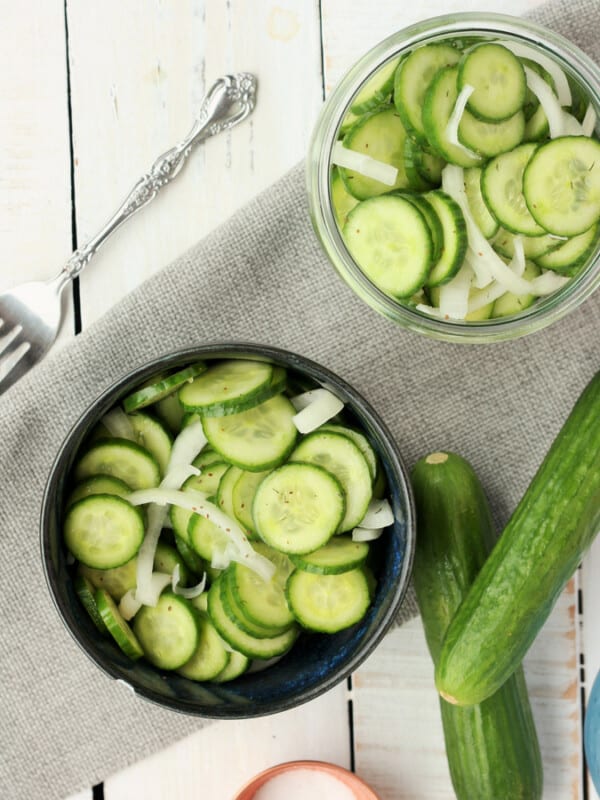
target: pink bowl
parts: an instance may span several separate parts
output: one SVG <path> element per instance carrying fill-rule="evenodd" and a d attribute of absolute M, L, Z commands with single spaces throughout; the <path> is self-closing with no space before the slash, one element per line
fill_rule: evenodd
<path fill-rule="evenodd" d="M 305 760 L 288 762 L 274 766 L 258 774 L 235 796 L 232 800 L 253 800 L 257 791 L 275 777 L 283 773 L 298 770 L 312 770 L 329 774 L 351 790 L 356 800 L 380 800 L 379 796 L 361 779 L 345 768 L 326 762 Z"/>

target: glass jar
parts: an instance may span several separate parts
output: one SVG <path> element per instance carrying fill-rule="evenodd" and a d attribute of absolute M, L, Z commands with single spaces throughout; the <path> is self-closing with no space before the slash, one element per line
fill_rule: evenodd
<path fill-rule="evenodd" d="M 307 185 L 312 223 L 325 252 L 340 275 L 356 293 L 373 308 L 401 326 L 441 340 L 479 343 L 517 338 L 540 329 L 563 317 L 582 303 L 600 284 L 600 244 L 595 250 L 585 267 L 558 291 L 539 299 L 530 307 L 515 315 L 472 322 L 449 320 L 434 317 L 387 295 L 368 279 L 347 249 L 335 218 L 331 194 L 331 159 L 332 149 L 339 136 L 341 125 L 360 89 L 382 68 L 418 46 L 451 38 L 475 37 L 482 40 L 505 39 L 523 43 L 555 61 L 572 81 L 577 83 L 600 119 L 600 68 L 574 44 L 550 30 L 526 20 L 498 14 L 456 13 L 430 19 L 394 33 L 367 52 L 343 77 L 326 100 L 313 133 L 307 160 Z"/>

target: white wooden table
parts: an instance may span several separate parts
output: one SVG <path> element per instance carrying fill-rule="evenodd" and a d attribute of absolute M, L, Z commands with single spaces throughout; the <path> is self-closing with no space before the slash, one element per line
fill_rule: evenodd
<path fill-rule="evenodd" d="M 389 0 L 96 0 L 0 0 L 0 190 L 0 288 L 54 273 L 72 251 L 96 231 L 156 156 L 186 133 L 206 86 L 222 73 L 245 70 L 255 73 L 261 82 L 258 106 L 250 120 L 227 136 L 210 141 L 192 157 L 178 180 L 109 242 L 81 280 L 80 297 L 61 335 L 62 342 L 110 308 L 119 298 L 188 247 L 303 157 L 324 95 L 356 57 L 387 34 L 420 19 L 453 10 L 488 10 L 519 14 L 540 0 L 424 0 L 412 4 Z M 80 800 L 180 799 L 200 796 L 214 800 L 228 800 L 255 772 L 289 759 L 325 759 L 357 770 L 385 800 L 453 798 L 444 752 L 431 666 L 419 620 L 389 635 L 353 678 L 351 691 L 344 684 L 306 706 L 266 719 L 218 723 L 76 796 Z M 552 616 L 527 657 L 526 670 L 544 758 L 546 800 L 582 800 L 596 796 L 584 773 L 581 734 L 584 700 L 600 664 L 600 635 L 595 611 L 600 605 L 600 540 L 559 600 Z"/>

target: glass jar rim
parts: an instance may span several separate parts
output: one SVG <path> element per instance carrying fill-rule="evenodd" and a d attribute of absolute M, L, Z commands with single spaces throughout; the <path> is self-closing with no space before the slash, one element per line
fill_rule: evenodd
<path fill-rule="evenodd" d="M 346 72 L 325 101 L 311 139 L 306 166 L 306 177 L 312 223 L 325 252 L 340 275 L 359 296 L 380 313 L 400 325 L 438 339 L 457 342 L 487 342 L 515 338 L 538 330 L 561 318 L 576 308 L 600 286 L 600 252 L 596 253 L 591 263 L 561 289 L 514 316 L 473 322 L 447 321 L 425 314 L 388 296 L 369 280 L 348 252 L 334 215 L 330 191 L 331 152 L 338 135 L 339 127 L 361 85 L 386 63 L 413 47 L 450 36 L 499 36 L 524 43 L 546 54 L 584 87 L 589 99 L 600 117 L 600 67 L 576 45 L 561 35 L 527 19 L 501 14 L 462 12 L 434 17 L 395 32 L 371 48 Z"/>

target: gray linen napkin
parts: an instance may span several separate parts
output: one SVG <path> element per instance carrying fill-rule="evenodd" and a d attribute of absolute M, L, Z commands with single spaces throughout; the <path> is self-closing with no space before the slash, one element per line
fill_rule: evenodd
<path fill-rule="evenodd" d="M 364 305 L 341 281 L 322 254 L 308 219 L 302 164 L 177 261 L 144 284 L 54 357 L 50 357 L 0 399 L 1 476 L 0 519 L 4 551 L 0 564 L 0 673 L 3 683 L 0 719 L 0 797 L 6 800 L 58 799 L 98 781 L 201 727 L 201 721 L 164 711 L 134 696 L 99 671 L 73 643 L 54 610 L 41 569 L 38 534 L 41 497 L 52 461 L 69 428 L 97 395 L 134 366 L 183 346 L 230 339 L 277 345 L 308 356 L 343 376 L 368 398 L 396 436 L 408 466 L 432 448 L 453 448 L 474 463 L 492 500 L 498 525 L 506 520 L 582 388 L 598 367 L 597 341 L 600 306 L 600 292 L 570 317 L 542 332 L 515 342 L 471 347 L 434 342 L 398 328 Z M 600 36 L 597 0 L 558 0 L 537 11 L 535 18 L 571 38 L 598 60 Z M 415 615 L 414 599 L 409 595 L 401 619 Z"/>

